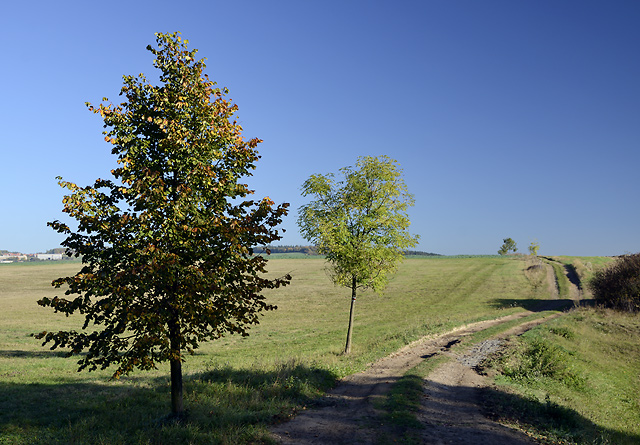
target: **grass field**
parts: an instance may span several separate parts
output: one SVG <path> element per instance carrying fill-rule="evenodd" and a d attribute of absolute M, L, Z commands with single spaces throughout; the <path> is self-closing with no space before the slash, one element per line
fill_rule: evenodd
<path fill-rule="evenodd" d="M 429 257 L 406 259 L 384 294 L 362 293 L 357 302 L 352 354 L 347 357 L 341 355 L 346 334 L 350 293 L 348 289 L 333 286 L 325 275 L 323 259 L 276 259 L 269 262 L 270 275 L 292 274 L 292 285 L 267 294 L 269 302 L 279 305 L 278 310 L 266 313 L 246 338 L 232 336 L 203 345 L 183 366 L 185 374 L 185 401 L 190 420 L 181 426 L 161 422 L 169 410 L 168 363 L 151 372 L 138 372 L 114 382 L 109 371 L 77 373 L 74 359 L 42 347 L 30 334 L 41 330 L 78 329 L 83 321 L 78 317 L 65 317 L 35 304 L 39 298 L 57 294 L 49 283 L 55 278 L 72 274 L 79 268 L 79 263 L 0 264 L 0 443 L 255 443 L 268 442 L 265 433 L 269 423 L 288 418 L 334 384 L 338 378 L 364 369 L 367 364 L 425 335 L 443 332 L 459 325 L 509 314 L 533 307 L 547 295 L 544 288 L 531 286 L 524 273 L 526 263 L 518 258 L 484 257 L 464 258 Z"/>
<path fill-rule="evenodd" d="M 518 425 L 543 443 L 558 444 L 640 444 L 640 320 L 636 314 L 625 314 L 607 310 L 582 308 L 568 315 L 548 322 L 526 333 L 514 342 L 502 357 L 497 358 L 493 364 L 498 373 L 496 378 L 501 391 L 492 396 L 488 410 L 504 422 Z"/>

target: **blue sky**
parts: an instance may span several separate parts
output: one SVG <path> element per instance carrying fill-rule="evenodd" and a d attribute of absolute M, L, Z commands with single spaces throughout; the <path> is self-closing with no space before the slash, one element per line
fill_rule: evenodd
<path fill-rule="evenodd" d="M 491 254 L 497 251 L 505 237 L 514 238 L 522 252 L 536 239 L 544 255 L 615 255 L 640 251 L 640 50 L 640 1 L 332 1 L 312 2 L 276 1 L 206 1 L 14 2 L 4 6 L 0 20 L 5 36 L 0 84 L 0 152 L 3 156 L 0 183 L 0 249 L 37 253 L 58 246 L 63 238 L 45 225 L 47 221 L 64 218 L 56 175 L 85 186 L 108 174 L 114 163 L 108 144 L 103 141 L 101 120 L 86 109 L 84 102 L 99 103 L 104 95 L 117 103 L 123 75 L 143 73 L 153 78 L 152 55 L 144 48 L 155 42 L 154 33 L 180 31 L 207 61 L 209 77 L 230 90 L 247 137 L 262 137 L 258 167 L 249 182 L 259 195 L 292 205 L 283 226 L 288 230 L 281 244 L 308 244 L 298 234 L 296 209 L 305 202 L 299 187 L 312 173 L 328 173 L 353 164 L 359 156 L 384 154 L 398 160 L 417 203 L 410 211 L 411 231 L 422 236 L 417 249 L 444 254 Z"/>

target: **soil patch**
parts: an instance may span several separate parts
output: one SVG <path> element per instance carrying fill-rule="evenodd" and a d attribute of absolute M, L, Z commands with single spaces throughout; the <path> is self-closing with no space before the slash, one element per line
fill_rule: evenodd
<path fill-rule="evenodd" d="M 373 402 L 387 393 L 393 384 L 409 370 L 425 359 L 443 353 L 450 353 L 452 346 L 459 344 L 469 335 L 497 325 L 526 317 L 532 312 L 524 312 L 500 318 L 468 325 L 439 336 L 424 338 L 375 363 L 366 371 L 349 376 L 319 402 L 317 408 L 304 411 L 291 420 L 272 429 L 273 437 L 282 444 L 376 444 L 377 433 L 381 426 Z M 505 428 L 481 416 L 474 389 L 480 386 L 482 379 L 472 368 L 499 346 L 499 339 L 508 334 L 504 332 L 501 336 L 476 346 L 459 361 L 453 361 L 436 370 L 429 378 L 425 400 L 429 400 L 420 416 L 427 427 L 425 431 L 425 443 L 502 443 L 498 442 L 477 442 L 478 434 L 496 434 L 496 430 L 504 433 Z M 443 419 L 463 418 L 467 414 L 457 413 L 456 408 L 475 406 L 478 414 L 465 420 L 465 433 L 460 432 L 450 438 L 446 431 L 460 429 L 460 423 L 448 425 Z M 546 319 L 528 322 L 511 329 L 510 334 L 550 319 Z M 506 435 L 512 441 L 504 443 L 519 443 L 513 441 L 514 436 Z M 462 435 L 468 435 L 469 442 L 464 442 Z M 553 306 L 549 302 L 544 308 Z"/>

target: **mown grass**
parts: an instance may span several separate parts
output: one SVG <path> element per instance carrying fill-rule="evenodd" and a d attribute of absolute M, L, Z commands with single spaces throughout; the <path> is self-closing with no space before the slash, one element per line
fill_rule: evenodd
<path fill-rule="evenodd" d="M 640 444 L 640 320 L 637 316 L 596 309 L 579 309 L 566 316 L 552 320 L 526 333 L 511 345 L 505 354 L 495 360 L 491 366 L 497 371 L 496 381 L 501 390 L 487 397 L 487 412 L 500 421 L 518 426 L 543 443 L 564 444 Z"/>
<path fill-rule="evenodd" d="M 0 266 L 0 443 L 216 443 L 227 444 L 268 442 L 268 424 L 286 419 L 308 406 L 341 377 L 362 370 L 371 362 L 425 335 L 442 332 L 459 325 L 521 311 L 525 305 L 545 297 L 544 292 L 533 290 L 523 273 L 524 262 L 513 258 L 435 258 L 406 259 L 384 294 L 363 293 L 357 302 L 352 355 L 341 355 L 346 334 L 350 294 L 348 289 L 333 286 L 325 275 L 323 259 L 276 259 L 268 264 L 272 275 L 293 274 L 292 285 L 267 294 L 269 302 L 278 305 L 278 310 L 266 313 L 246 338 L 230 336 L 204 345 L 185 361 L 185 401 L 189 419 L 180 425 L 164 422 L 169 406 L 168 364 L 160 364 L 157 371 L 135 373 L 118 381 L 109 381 L 110 370 L 77 374 L 75 360 L 44 348 L 30 334 L 41 330 L 78 329 L 83 321 L 79 316 L 66 317 L 36 305 L 38 298 L 57 295 L 50 283 L 54 278 L 72 274 L 80 267 L 78 263 L 14 264 Z"/>

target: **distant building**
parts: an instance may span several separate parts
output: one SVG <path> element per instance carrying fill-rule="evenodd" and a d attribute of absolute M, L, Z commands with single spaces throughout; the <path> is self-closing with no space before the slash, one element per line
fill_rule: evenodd
<path fill-rule="evenodd" d="M 27 259 L 27 256 L 21 253 L 6 253 L 0 254 L 0 262 L 5 263 L 9 263 L 15 261 L 22 261 Z"/>
<path fill-rule="evenodd" d="M 36 257 L 40 260 L 62 260 L 62 254 L 36 254 Z"/>

